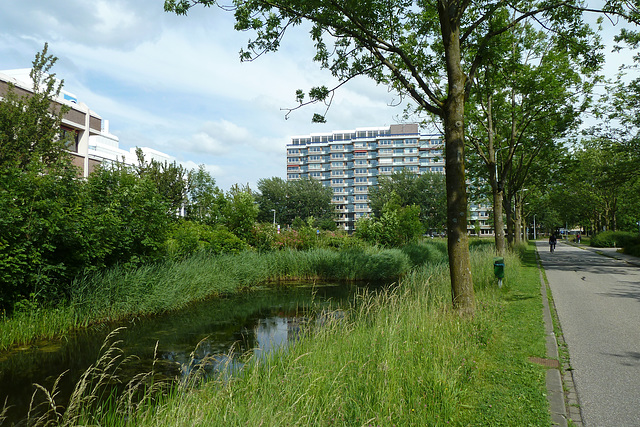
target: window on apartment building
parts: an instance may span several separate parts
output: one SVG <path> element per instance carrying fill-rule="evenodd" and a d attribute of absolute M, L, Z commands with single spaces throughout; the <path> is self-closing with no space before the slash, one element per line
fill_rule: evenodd
<path fill-rule="evenodd" d="M 367 165 L 367 160 L 359 159 L 357 160 L 355 160 L 355 164 L 358 165 Z"/>
<path fill-rule="evenodd" d="M 323 147 L 319 147 L 318 146 L 314 147 L 310 147 L 309 149 L 309 152 L 321 152 L 323 151 Z"/>
<path fill-rule="evenodd" d="M 310 155 L 309 158 L 310 161 L 318 161 L 322 160 L 322 156 L 314 155 Z"/>
<path fill-rule="evenodd" d="M 288 154 L 297 154 L 299 153 L 299 149 L 289 149 L 288 152 Z"/>
<path fill-rule="evenodd" d="M 332 154 L 331 155 L 331 159 L 340 159 L 344 158 L 344 154 L 340 153 L 334 153 Z"/>
<path fill-rule="evenodd" d="M 383 173 L 390 173 L 392 170 L 393 169 L 389 166 L 382 166 L 384 167 L 380 167 L 380 172 Z"/>
<path fill-rule="evenodd" d="M 356 201 L 366 201 L 367 199 L 367 195 L 356 195 L 355 198 Z"/>
<path fill-rule="evenodd" d="M 334 150 L 343 150 L 344 148 L 344 146 L 340 144 L 335 144 L 337 145 L 333 145 L 330 147 Z"/>
<path fill-rule="evenodd" d="M 315 178 L 322 178 L 322 174 L 319 172 L 310 172 L 310 177 Z"/>
<path fill-rule="evenodd" d="M 403 154 L 404 152 L 404 150 L 399 148 L 395 148 L 397 149 L 394 149 L 393 153 L 396 154 Z"/>
<path fill-rule="evenodd" d="M 418 149 L 414 147 L 409 147 L 411 148 L 405 148 L 404 151 L 405 154 L 417 153 L 418 151 Z"/>
<path fill-rule="evenodd" d="M 62 139 L 67 138 L 64 148 L 70 152 L 78 153 L 79 136 L 78 132 L 70 128 L 62 127 L 60 133 L 60 138 Z"/>
<path fill-rule="evenodd" d="M 355 173 L 358 174 L 365 174 L 367 173 L 367 169 L 357 168 L 359 169 L 355 169 Z"/>
<path fill-rule="evenodd" d="M 288 179 L 297 179 L 301 176 L 298 174 L 288 174 Z"/>
<path fill-rule="evenodd" d="M 332 184 L 343 184 L 344 182 L 344 180 L 342 179 L 332 179 Z"/>
<path fill-rule="evenodd" d="M 384 146 L 393 145 L 393 141 L 391 140 L 383 140 L 379 141 L 379 143 L 380 146 Z"/>
<path fill-rule="evenodd" d="M 344 172 L 341 170 L 333 170 L 332 172 L 331 170 L 331 175 L 334 176 L 344 176 Z"/>
<path fill-rule="evenodd" d="M 413 145 L 418 143 L 418 140 L 416 139 L 407 139 L 404 141 L 405 145 Z"/>
<path fill-rule="evenodd" d="M 356 177 L 355 180 L 356 183 L 366 183 L 367 181 L 367 177 Z"/>
<path fill-rule="evenodd" d="M 355 152 L 354 155 L 354 157 L 365 157 L 367 156 L 367 152 Z"/>
<path fill-rule="evenodd" d="M 343 167 L 345 166 L 344 162 L 332 162 L 331 165 L 331 167 Z"/>
<path fill-rule="evenodd" d="M 406 162 L 415 163 L 419 160 L 418 159 L 417 157 L 406 157 L 405 160 Z"/>
<path fill-rule="evenodd" d="M 393 152 L 393 150 L 389 148 L 383 148 L 385 149 L 380 149 L 379 152 L 381 154 L 392 154 Z"/>
<path fill-rule="evenodd" d="M 416 166 L 411 166 L 407 168 L 410 172 L 418 173 L 419 172 L 419 168 Z"/>
<path fill-rule="evenodd" d="M 365 193 L 368 189 L 368 187 L 366 186 L 358 186 L 354 188 L 356 189 L 354 190 L 359 191 L 365 191 Z"/>
<path fill-rule="evenodd" d="M 333 192 L 336 193 L 342 193 L 344 192 L 344 188 L 342 187 L 335 187 L 337 188 L 333 188 Z"/>

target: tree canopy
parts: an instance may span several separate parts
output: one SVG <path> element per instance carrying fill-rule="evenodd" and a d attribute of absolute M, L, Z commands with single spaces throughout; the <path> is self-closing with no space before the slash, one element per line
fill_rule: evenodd
<path fill-rule="evenodd" d="M 313 59 L 339 79 L 339 84 L 331 89 L 321 85 L 308 91 L 309 100 L 305 101 L 305 91 L 296 92 L 300 105 L 321 101 L 330 104 L 332 91 L 357 76 L 364 75 L 392 89 L 402 98 L 409 97 L 413 102 L 417 113 L 426 112 L 441 119 L 446 142 L 447 230 L 453 304 L 465 313 L 473 313 L 475 305 L 466 227 L 467 211 L 464 142 L 464 109 L 479 68 L 484 62 L 490 50 L 492 40 L 528 18 L 534 17 L 538 23 L 566 39 L 566 48 L 579 51 L 588 60 L 599 53 L 587 42 L 583 43 L 586 35 L 582 31 L 582 13 L 585 9 L 584 3 L 574 0 L 506 1 L 463 0 L 417 1 L 395 0 L 235 0 L 229 8 L 213 0 L 165 0 L 165 10 L 185 15 L 194 5 L 218 6 L 235 14 L 235 28 L 240 31 L 251 31 L 255 36 L 240 53 L 241 60 L 250 60 L 267 52 L 277 51 L 287 31 L 305 21 L 311 22 L 310 37 L 316 49 Z M 602 10 L 634 20 L 639 16 L 634 3 L 621 0 L 608 0 Z M 504 16 L 504 21 L 495 26 L 492 18 L 497 15 Z M 322 122 L 324 117 L 313 117 Z"/>

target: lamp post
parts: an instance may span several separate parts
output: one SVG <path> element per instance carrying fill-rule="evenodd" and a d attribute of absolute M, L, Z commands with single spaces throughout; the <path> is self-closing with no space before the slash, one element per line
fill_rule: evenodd
<path fill-rule="evenodd" d="M 534 214 L 533 221 L 533 239 L 536 240 L 536 214 Z"/>
<path fill-rule="evenodd" d="M 273 213 L 273 224 L 275 227 L 276 221 L 275 223 L 276 211 L 275 209 L 271 209 L 271 210 Z"/>

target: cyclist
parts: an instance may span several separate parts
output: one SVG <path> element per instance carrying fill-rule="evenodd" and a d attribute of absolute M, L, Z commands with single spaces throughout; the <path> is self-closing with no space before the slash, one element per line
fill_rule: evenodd
<path fill-rule="evenodd" d="M 555 234 L 551 234 L 549 238 L 550 252 L 552 253 L 554 252 L 557 241 Z"/>

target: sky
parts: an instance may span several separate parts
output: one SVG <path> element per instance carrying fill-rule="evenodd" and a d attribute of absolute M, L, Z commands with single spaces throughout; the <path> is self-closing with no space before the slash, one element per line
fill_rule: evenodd
<path fill-rule="evenodd" d="M 251 62 L 240 63 L 239 52 L 252 35 L 233 30 L 233 15 L 216 8 L 195 8 L 185 17 L 164 12 L 162 0 L 1 0 L 0 5 L 0 70 L 30 67 L 35 55 L 48 42 L 50 53 L 59 58 L 53 70 L 57 77 L 64 80 L 64 88 L 110 123 L 110 132 L 118 136 L 123 149 L 139 146 L 150 147 L 171 155 L 189 169 L 204 165 L 221 189 L 227 190 L 234 184 L 247 184 L 254 190 L 259 178 L 286 177 L 286 147 L 292 136 L 368 127 L 387 126 L 399 122 L 403 107 L 393 107 L 398 99 L 383 86 L 378 86 L 367 78 L 358 78 L 344 86 L 336 93 L 325 124 L 310 123 L 313 113 L 324 113 L 324 106 L 311 106 L 295 111 L 286 119 L 283 109 L 295 106 L 295 91 L 321 85 L 331 86 L 335 81 L 313 61 L 314 49 L 306 31 L 301 27 L 288 34 L 278 52 L 267 54 Z M 615 71 L 618 59 L 610 58 L 606 69 Z"/>

